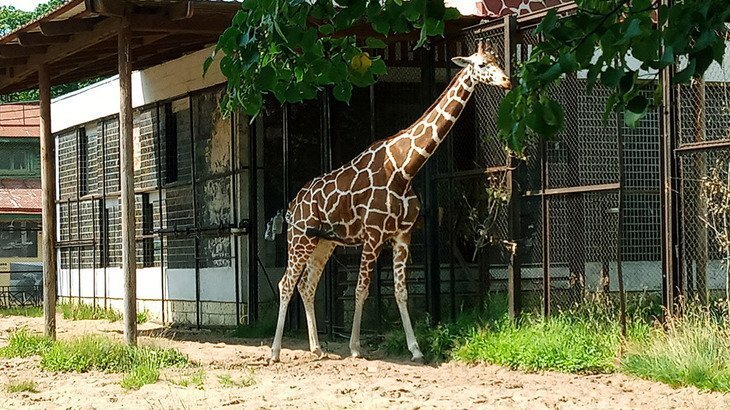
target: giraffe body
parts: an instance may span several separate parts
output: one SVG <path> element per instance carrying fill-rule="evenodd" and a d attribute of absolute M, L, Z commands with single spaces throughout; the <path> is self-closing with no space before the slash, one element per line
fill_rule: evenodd
<path fill-rule="evenodd" d="M 280 294 L 280 306 L 277 330 L 272 348 L 272 360 L 278 362 L 286 310 L 296 285 L 302 297 L 307 318 L 311 351 L 321 356 L 314 314 L 314 296 L 323 268 L 336 246 L 362 246 L 363 250 L 356 289 L 356 299 L 350 347 L 353 356 L 360 356 L 360 325 L 363 305 L 368 295 L 371 272 L 384 245 L 391 241 L 393 249 L 395 297 L 404 326 L 408 347 L 413 355 L 413 360 L 422 360 L 423 356 L 414 335 L 407 308 L 406 263 L 408 259 L 411 231 L 419 215 L 419 202 L 411 186 L 413 178 L 439 146 L 461 113 L 478 82 L 489 83 L 509 88 L 509 80 L 497 65 L 494 56 L 486 51 L 480 43 L 479 52 L 469 57 L 458 57 L 453 60 L 464 67 L 455 77 L 447 88 L 421 118 L 408 128 L 389 138 L 376 142 L 350 162 L 335 170 L 314 179 L 301 189 L 289 206 L 286 216 L 289 259 L 286 273 L 279 284 Z"/>

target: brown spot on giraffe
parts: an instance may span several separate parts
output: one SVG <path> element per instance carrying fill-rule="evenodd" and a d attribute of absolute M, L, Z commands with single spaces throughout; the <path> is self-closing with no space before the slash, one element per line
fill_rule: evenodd
<path fill-rule="evenodd" d="M 389 241 L 393 243 L 394 284 L 395 296 L 402 319 L 408 346 L 415 360 L 422 360 L 423 356 L 414 335 L 407 307 L 406 267 L 412 229 L 418 219 L 420 205 L 411 185 L 411 181 L 447 135 L 471 96 L 478 82 L 508 88 L 510 83 L 491 52 L 480 41 L 477 53 L 467 57 L 457 57 L 452 60 L 463 68 L 453 79 L 441 95 L 413 125 L 391 137 L 374 143 L 349 163 L 315 179 L 304 187 L 289 205 L 287 214 L 288 262 L 286 271 L 279 285 L 280 293 L 279 315 L 272 350 L 271 361 L 279 361 L 285 316 L 295 285 L 303 274 L 299 287 L 304 303 L 308 326 L 311 351 L 321 355 L 314 313 L 314 295 L 323 267 L 337 245 L 363 246 L 357 286 L 350 348 L 353 356 L 360 356 L 360 327 L 363 305 L 367 297 L 371 272 L 384 245 Z"/>

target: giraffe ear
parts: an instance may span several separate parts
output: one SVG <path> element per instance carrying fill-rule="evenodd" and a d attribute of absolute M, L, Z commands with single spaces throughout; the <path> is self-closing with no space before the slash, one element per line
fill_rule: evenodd
<path fill-rule="evenodd" d="M 470 64 L 470 60 L 466 57 L 455 57 L 451 59 L 453 63 L 460 67 L 464 67 Z"/>

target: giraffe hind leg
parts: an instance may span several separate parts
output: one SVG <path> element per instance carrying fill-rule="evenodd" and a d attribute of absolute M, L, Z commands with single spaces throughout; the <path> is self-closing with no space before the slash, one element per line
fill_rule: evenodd
<path fill-rule="evenodd" d="M 298 285 L 299 292 L 302 298 L 305 309 L 309 335 L 310 351 L 321 357 L 322 353 L 318 338 L 316 319 L 314 305 L 315 293 L 324 267 L 327 261 L 330 257 L 336 246 L 333 242 L 321 240 L 307 261 L 303 275 Z"/>
<path fill-rule="evenodd" d="M 382 245 L 376 244 L 365 243 L 362 252 L 360 269 L 357 282 L 355 307 L 350 344 L 351 353 L 352 357 L 361 357 L 360 331 L 363 307 L 369 292 L 370 275 L 379 255 Z"/>
<path fill-rule="evenodd" d="M 396 300 L 400 313 L 403 324 L 406 337 L 407 346 L 412 355 L 412 361 L 417 362 L 423 362 L 424 360 L 414 333 L 407 306 L 406 265 L 409 253 L 410 233 L 400 235 L 394 239 L 393 244 L 394 285 L 394 291 Z"/>
<path fill-rule="evenodd" d="M 295 287 L 304 268 L 307 261 L 316 248 L 319 241 L 317 238 L 298 237 L 294 240 L 290 241 L 287 269 L 279 284 L 280 302 L 276 331 L 271 350 L 271 362 L 278 362 L 280 359 L 280 355 L 282 339 L 288 305 L 290 301 Z"/>

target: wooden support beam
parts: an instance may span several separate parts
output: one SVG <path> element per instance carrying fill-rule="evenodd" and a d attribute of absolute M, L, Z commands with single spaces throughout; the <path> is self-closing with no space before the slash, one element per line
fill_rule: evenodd
<path fill-rule="evenodd" d="M 27 57 L 20 57 L 16 58 L 0 58 L 0 68 L 5 68 L 23 65 L 27 63 L 28 59 Z"/>
<path fill-rule="evenodd" d="M 26 57 L 30 56 L 34 54 L 41 54 L 47 51 L 47 46 L 25 47 L 15 44 L 0 44 L 0 58 L 13 58 Z"/>
<path fill-rule="evenodd" d="M 18 41 L 21 46 L 27 47 L 40 46 L 64 43 L 70 39 L 70 35 L 54 36 L 47 36 L 42 33 L 18 33 Z"/>
<path fill-rule="evenodd" d="M 85 0 L 86 10 L 92 13 L 112 17 L 123 17 L 128 15 L 131 11 L 132 4 L 123 1 L 115 0 Z"/>
<path fill-rule="evenodd" d="M 121 213 L 122 249 L 122 266 L 124 278 L 124 333 L 126 342 L 130 345 L 136 345 L 137 341 L 136 308 L 136 270 L 135 215 L 133 130 L 132 90 L 131 75 L 132 71 L 131 38 L 130 19 L 122 18 L 118 34 L 118 65 L 120 88 L 120 110 L 119 119 L 121 182 Z"/>
<path fill-rule="evenodd" d="M 47 64 L 40 64 L 38 72 L 38 77 L 40 96 L 40 132 L 41 136 L 40 145 L 42 198 L 42 228 L 43 278 L 43 301 L 45 324 L 45 336 L 56 339 L 56 317 L 57 279 L 56 223 L 56 178 L 55 155 L 55 144 L 51 130 L 51 98 L 50 79 Z"/>
<path fill-rule="evenodd" d="M 41 33 L 45 36 L 60 36 L 71 35 L 86 31 L 92 31 L 95 25 L 101 21 L 97 18 L 87 18 L 85 19 L 71 19 L 41 23 L 40 26 Z"/>
<path fill-rule="evenodd" d="M 174 33 L 187 33 L 216 34 L 218 35 L 230 25 L 230 16 L 214 17 L 208 17 L 204 19 L 191 19 L 175 21 L 165 20 L 153 15 L 135 15 L 131 22 L 131 29 L 136 32 L 159 32 L 171 34 Z"/>
<path fill-rule="evenodd" d="M 26 65 L 17 67 L 14 73 L 16 80 L 0 79 L 0 89 L 7 87 L 11 84 L 18 82 L 16 78 L 26 79 L 35 73 L 39 64 L 46 64 L 50 65 L 55 62 L 74 54 L 91 48 L 101 42 L 116 36 L 118 32 L 119 22 L 112 19 L 108 19 L 97 24 L 91 32 L 72 36 L 71 40 L 66 43 L 55 46 L 47 52 L 43 54 L 30 56 Z"/>

